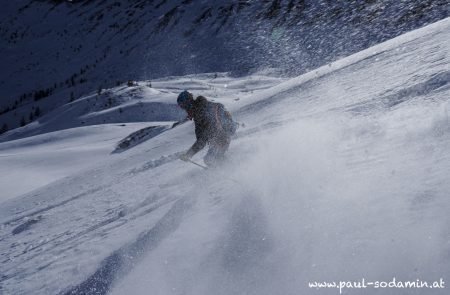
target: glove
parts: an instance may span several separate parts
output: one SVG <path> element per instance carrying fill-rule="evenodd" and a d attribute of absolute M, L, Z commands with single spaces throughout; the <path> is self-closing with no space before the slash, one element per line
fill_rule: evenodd
<path fill-rule="evenodd" d="M 186 153 L 184 153 L 180 155 L 179 158 L 184 161 L 189 161 L 191 157 Z"/>

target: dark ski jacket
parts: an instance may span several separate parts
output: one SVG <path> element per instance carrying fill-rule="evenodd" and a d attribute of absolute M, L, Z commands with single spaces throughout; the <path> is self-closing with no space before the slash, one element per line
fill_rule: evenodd
<path fill-rule="evenodd" d="M 194 100 L 192 109 L 188 112 L 189 118 L 194 120 L 195 126 L 196 141 L 186 154 L 192 156 L 205 147 L 207 143 L 211 145 L 216 145 L 224 147 L 229 145 L 231 136 L 234 132 L 230 132 L 226 126 L 224 126 L 224 121 L 229 122 L 233 122 L 230 114 L 222 104 L 208 101 L 205 97 L 199 96 Z"/>

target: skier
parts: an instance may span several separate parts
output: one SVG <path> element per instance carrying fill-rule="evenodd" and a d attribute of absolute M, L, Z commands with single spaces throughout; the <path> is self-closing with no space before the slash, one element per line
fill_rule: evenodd
<path fill-rule="evenodd" d="M 178 105 L 187 112 L 188 119 L 194 120 L 195 126 L 196 141 L 189 150 L 181 155 L 180 159 L 184 161 L 189 161 L 191 157 L 204 148 L 206 144 L 209 144 L 209 149 L 204 158 L 205 164 L 210 167 L 215 166 L 224 160 L 224 155 L 230 144 L 231 137 L 236 131 L 238 124 L 234 122 L 230 114 L 222 104 L 208 101 L 205 97 L 199 96 L 194 100 L 193 95 L 187 91 L 182 91 L 177 98 Z"/>

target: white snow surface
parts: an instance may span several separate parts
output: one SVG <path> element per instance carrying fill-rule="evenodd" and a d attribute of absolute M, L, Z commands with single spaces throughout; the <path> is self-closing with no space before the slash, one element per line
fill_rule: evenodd
<path fill-rule="evenodd" d="M 35 136 L 0 143 L 1 194 L 0 201 L 0 291 L 7 294 L 340 294 L 338 289 L 309 289 L 308 281 L 390 281 L 394 277 L 398 280 L 450 281 L 450 200 L 450 118 L 450 19 L 445 19 L 288 81 L 269 73 L 239 78 L 210 74 L 167 78 L 152 82 L 152 93 L 166 93 L 157 102 L 172 105 L 179 91 L 186 89 L 224 103 L 238 121 L 245 123 L 231 144 L 226 166 L 207 171 L 176 158 L 194 142 L 193 123 L 181 124 L 119 154 L 111 154 L 117 142 L 140 128 L 165 122 L 117 125 L 117 114 L 105 117 L 89 108 L 86 112 L 70 112 L 76 105 L 63 106 L 68 112 L 64 121 L 76 122 L 79 115 L 105 119 L 110 124 L 79 127 L 58 131 L 59 121 L 45 120 L 39 125 L 17 130 Z M 345 294 L 448 294 L 448 289 L 369 289 L 344 290 Z M 123 97 L 116 107 L 134 104 L 126 99 L 131 90 L 110 89 L 111 95 Z M 151 93 L 143 93 L 143 106 L 153 107 Z M 193 159 L 201 163 L 202 152 Z"/>

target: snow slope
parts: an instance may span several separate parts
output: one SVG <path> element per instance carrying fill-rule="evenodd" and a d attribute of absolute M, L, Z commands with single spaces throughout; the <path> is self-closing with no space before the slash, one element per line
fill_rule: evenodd
<path fill-rule="evenodd" d="M 450 18 L 419 29 L 288 81 L 272 83 L 271 88 L 245 91 L 254 84 L 255 77 L 232 78 L 224 76 L 215 81 L 209 75 L 161 80 L 159 91 L 171 89 L 173 98 L 178 91 L 203 81 L 205 87 L 192 90 L 197 94 L 216 95 L 247 128 L 240 129 L 230 148 L 228 164 L 219 171 L 206 171 L 178 160 L 177 155 L 192 144 L 194 135 L 192 122 L 168 130 L 122 153 L 102 156 L 103 160 L 77 173 L 71 173 L 31 192 L 0 203 L 1 290 L 7 294 L 209 294 L 338 294 L 338 290 L 309 289 L 308 281 L 369 280 L 449 280 L 450 235 L 449 226 L 450 121 L 448 116 L 450 91 Z M 447 290 L 429 289 L 368 289 L 362 294 L 446 294 Z M 0 144 L 10 154 L 21 151 L 22 145 L 18 140 Z M 69 144 L 77 153 L 82 149 L 75 146 L 90 141 L 88 136 L 73 139 Z M 21 176 L 8 180 L 20 184 Z M 215 89 L 209 89 L 210 83 L 217 83 Z M 360 290 L 345 290 L 349 295 Z M 57 131 L 61 138 L 67 131 Z M 25 146 L 32 153 L 36 153 L 31 146 Z M 118 135 L 121 129 L 110 131 Z M 39 136 L 27 140 L 37 141 Z"/>
<path fill-rule="evenodd" d="M 121 152 L 155 136 L 171 127 L 174 122 L 186 118 L 185 114 L 176 104 L 176 97 L 181 90 L 186 88 L 198 91 L 212 99 L 220 100 L 230 106 L 248 98 L 255 92 L 261 91 L 285 80 L 284 78 L 273 77 L 274 73 L 267 72 L 263 75 L 254 75 L 243 78 L 234 78 L 225 73 L 165 78 L 164 80 L 154 80 L 150 89 L 148 81 L 132 87 L 120 86 L 108 90 L 99 95 L 91 94 L 58 108 L 31 124 L 8 132 L 0 137 L 0 160 L 0 171 L 3 176 L 0 180 L 0 185 L 3 189 L 0 195 L 0 202 L 13 198 L 43 185 L 93 166 L 104 160 L 109 161 L 111 152 Z M 142 132 L 147 135 L 139 141 L 131 135 Z M 120 148 L 122 142 L 130 138 L 134 138 L 126 148 Z M 144 131 L 151 127 L 157 127 L 149 133 Z"/>
<path fill-rule="evenodd" d="M 143 123 L 131 123 L 129 124 L 109 124 L 75 128 L 58 132 L 54 132 L 0 144 L 0 172 L 3 176 L 0 180 L 1 192 L 0 202 L 16 197 L 59 179 L 96 165 L 105 160 L 109 161 L 111 152 L 118 142 L 132 132 L 155 124 Z"/>

